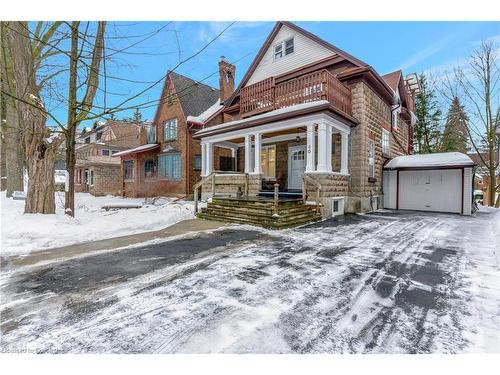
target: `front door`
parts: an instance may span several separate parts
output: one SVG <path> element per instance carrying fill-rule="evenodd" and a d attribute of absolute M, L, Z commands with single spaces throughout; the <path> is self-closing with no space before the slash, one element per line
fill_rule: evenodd
<path fill-rule="evenodd" d="M 300 190 L 302 187 L 301 179 L 303 174 L 305 170 L 305 144 L 300 146 L 290 146 L 288 152 L 288 190 Z"/>

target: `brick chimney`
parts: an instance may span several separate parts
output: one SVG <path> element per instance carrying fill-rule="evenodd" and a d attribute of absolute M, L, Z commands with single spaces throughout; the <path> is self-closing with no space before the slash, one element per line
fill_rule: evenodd
<path fill-rule="evenodd" d="M 220 99 L 222 103 L 229 98 L 233 94 L 234 88 L 234 81 L 235 71 L 236 67 L 227 61 L 224 56 L 221 56 L 219 63 L 219 72 L 220 78 L 219 82 L 220 92 Z"/>

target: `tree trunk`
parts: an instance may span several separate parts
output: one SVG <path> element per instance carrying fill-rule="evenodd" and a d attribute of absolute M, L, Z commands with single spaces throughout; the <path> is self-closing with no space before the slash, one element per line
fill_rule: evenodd
<path fill-rule="evenodd" d="M 50 131 L 46 126 L 46 111 L 40 99 L 39 91 L 36 82 L 36 75 L 35 64 L 28 32 L 28 26 L 26 22 L 9 22 L 6 40 L 7 47 L 12 60 L 14 89 L 23 132 L 24 149 L 28 175 L 28 189 L 25 204 L 25 213 L 39 213 L 48 214 L 55 213 L 54 180 L 54 166 L 55 156 L 62 140 L 58 137 L 50 138 Z"/>
<path fill-rule="evenodd" d="M 54 172 L 54 164 L 59 142 L 54 142 L 58 145 L 54 145 L 46 142 L 42 137 L 38 137 L 31 142 L 35 146 L 35 154 L 28 158 L 28 189 L 25 206 L 25 213 L 34 213 L 51 214 L 55 213 L 55 207 Z"/>
<path fill-rule="evenodd" d="M 24 191 L 23 174 L 23 153 L 21 131 L 19 124 L 19 114 L 15 105 L 11 99 L 6 100 L 5 120 L 6 120 L 2 130 L 4 141 L 6 169 L 6 193 L 7 197 L 11 197 L 14 191 Z"/>

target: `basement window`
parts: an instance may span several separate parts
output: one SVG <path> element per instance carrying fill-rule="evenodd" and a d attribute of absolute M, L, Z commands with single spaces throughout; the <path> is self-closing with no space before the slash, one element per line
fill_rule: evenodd
<path fill-rule="evenodd" d="M 335 197 L 333 198 L 332 199 L 332 216 L 336 216 L 343 215 L 344 213 L 344 197 Z"/>

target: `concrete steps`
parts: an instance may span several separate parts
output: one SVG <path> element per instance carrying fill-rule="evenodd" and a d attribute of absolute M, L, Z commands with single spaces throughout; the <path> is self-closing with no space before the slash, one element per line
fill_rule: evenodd
<path fill-rule="evenodd" d="M 279 202 L 278 207 L 278 215 L 274 217 L 274 204 L 272 200 L 266 199 L 246 199 L 224 198 L 212 198 L 212 200 L 198 215 L 199 218 L 228 222 L 261 226 L 267 228 L 272 228 L 276 229 L 292 227 L 302 225 L 319 220 L 322 217 L 316 213 L 314 206 L 306 205 L 299 199 L 285 199 Z"/>

